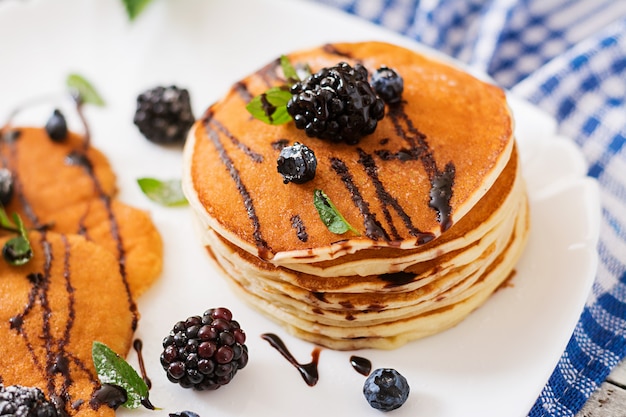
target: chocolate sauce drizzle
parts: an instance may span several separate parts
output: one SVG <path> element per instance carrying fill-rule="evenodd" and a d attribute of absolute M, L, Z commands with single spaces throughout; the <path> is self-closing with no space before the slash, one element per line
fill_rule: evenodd
<path fill-rule="evenodd" d="M 260 98 L 261 104 L 261 108 L 262 108 L 264 113 L 270 122 L 273 123 L 273 118 L 272 116 L 277 109 L 277 107 L 270 103 L 270 102 L 267 97 L 267 93 L 263 93 L 259 96 Z"/>
<path fill-rule="evenodd" d="M 139 365 L 142 378 L 146 384 L 149 389 L 152 387 L 151 381 L 147 374 L 144 361 L 143 354 L 143 343 L 141 339 L 135 339 L 133 343 L 133 347 L 136 351 Z"/>
<path fill-rule="evenodd" d="M 251 221 L 253 228 L 253 237 L 257 246 L 259 257 L 265 259 L 269 256 L 270 250 L 269 246 L 262 236 L 260 228 L 260 223 L 256 211 L 253 199 L 243 181 L 238 170 L 222 144 L 219 134 L 216 130 L 212 128 L 212 114 L 208 113 L 203 121 L 204 126 L 207 133 L 206 137 L 211 141 L 217 150 L 221 161 L 227 169 L 239 192 L 243 200 L 249 220 Z"/>
<path fill-rule="evenodd" d="M 388 207 L 393 208 L 401 219 L 411 235 L 418 238 L 418 243 L 424 243 L 432 239 L 432 235 L 428 233 L 424 233 L 414 226 L 410 217 L 401 206 L 397 199 L 390 194 L 385 188 L 378 176 L 378 168 L 373 157 L 359 148 L 359 163 L 364 167 L 365 171 L 375 187 L 378 198 L 382 204 L 382 207 L 385 218 L 390 227 L 395 239 L 400 240 L 401 238 L 394 224 L 390 213 Z"/>
<path fill-rule="evenodd" d="M 324 52 L 330 54 L 338 56 L 344 58 L 348 59 L 352 59 L 353 57 L 349 52 L 341 51 L 333 44 L 325 44 L 322 48 Z"/>
<path fill-rule="evenodd" d="M 311 354 L 311 362 L 306 364 L 299 364 L 278 335 L 271 333 L 265 333 L 260 336 L 265 340 L 281 354 L 285 359 L 297 369 L 305 382 L 309 386 L 315 386 L 319 379 L 318 367 L 319 357 L 321 350 L 318 346 L 314 348 Z"/>
<path fill-rule="evenodd" d="M 46 376 L 47 384 L 46 389 L 50 398 L 64 414 L 68 414 L 66 406 L 70 401 L 69 389 L 72 383 L 72 369 L 85 375 L 91 381 L 95 388 L 97 381 L 84 363 L 73 355 L 66 351 L 66 347 L 70 342 L 72 329 L 74 325 L 75 315 L 74 288 L 71 281 L 71 272 L 70 257 L 71 249 L 66 237 L 61 235 L 64 250 L 62 259 L 64 284 L 67 295 L 68 316 L 61 339 L 53 336 L 50 319 L 54 316 L 48 300 L 48 294 L 50 286 L 52 264 L 56 261 L 45 230 L 37 242 L 30 242 L 34 245 L 37 244 L 44 256 L 43 271 L 32 273 L 26 277 L 31 284 L 26 303 L 22 311 L 10 319 L 10 326 L 23 340 L 35 367 Z M 27 316 L 31 320 L 41 320 L 41 334 L 30 335 L 22 325 Z M 41 363 L 36 353 L 36 349 L 33 343 L 32 338 L 44 340 L 45 358 L 45 363 Z M 79 408 L 83 403 L 74 401 L 71 406 L 74 409 Z M 61 378 L 54 377 L 59 374 Z M 39 310 L 34 309 L 38 306 Z"/>
<path fill-rule="evenodd" d="M 443 232 L 452 226 L 450 201 L 453 193 L 455 170 L 454 164 L 450 161 L 446 165 L 443 172 L 438 169 L 434 156 L 429 146 L 425 135 L 417 129 L 404 110 L 404 103 L 400 102 L 396 105 L 390 107 L 389 115 L 398 135 L 409 144 L 409 149 L 403 149 L 394 154 L 384 150 L 375 152 L 383 159 L 388 160 L 393 158 L 401 161 L 416 160 L 421 161 L 431 183 L 430 200 L 429 206 L 437 211 L 437 218 Z M 402 123 L 406 124 L 406 129 L 402 127 Z"/>
<path fill-rule="evenodd" d="M 346 188 L 349 192 L 353 202 L 360 212 L 363 218 L 366 236 L 373 240 L 380 240 L 378 239 L 390 240 L 388 234 L 376 218 L 374 213 L 371 213 L 368 202 L 363 198 L 358 188 L 354 182 L 351 174 L 348 168 L 344 162 L 338 158 L 332 157 L 330 159 L 332 168 L 340 177 Z"/>
<path fill-rule="evenodd" d="M 391 288 L 405 285 L 410 283 L 414 281 L 417 274 L 404 271 L 397 272 L 384 274 L 379 275 L 379 279 L 380 279 L 388 283 L 385 288 Z"/>
<path fill-rule="evenodd" d="M 282 71 L 279 73 L 278 69 L 281 68 L 280 58 L 277 58 L 272 61 L 259 70 L 257 73 L 263 80 L 268 88 L 274 86 L 278 82 L 283 83 L 286 81 L 282 76 Z"/>
<path fill-rule="evenodd" d="M 356 371 L 364 376 L 368 376 L 371 372 L 372 364 L 370 360 L 366 358 L 354 355 L 350 357 L 350 362 L 352 366 Z"/>
<path fill-rule="evenodd" d="M 280 58 L 277 58 L 257 71 L 256 75 L 262 78 L 262 79 L 268 88 L 272 87 L 278 80 L 284 82 L 285 80 L 279 76 L 277 69 L 280 68 Z M 233 85 L 233 90 L 244 102 L 249 103 L 254 98 L 244 80 L 238 82 Z M 206 112 L 203 118 L 207 117 Z"/>
<path fill-rule="evenodd" d="M 244 152 L 253 162 L 258 163 L 262 163 L 264 159 L 262 155 L 256 152 L 251 149 L 246 145 L 242 143 L 221 123 L 215 119 L 211 119 L 210 122 L 213 125 L 225 135 L 233 144 Z"/>
<path fill-rule="evenodd" d="M 293 215 L 290 220 L 291 222 L 291 226 L 296 230 L 296 234 L 299 240 L 303 242 L 307 242 L 308 240 L 308 234 L 307 234 L 305 226 L 302 220 L 299 215 Z"/>
<path fill-rule="evenodd" d="M 95 192 L 106 209 L 107 216 L 110 228 L 110 232 L 116 244 L 117 254 L 119 269 L 125 289 L 130 309 L 133 315 L 132 330 L 136 330 L 138 319 L 138 310 L 134 299 L 131 293 L 126 271 L 126 252 L 124 248 L 122 237 L 119 230 L 119 225 L 112 207 L 112 200 L 110 196 L 105 193 L 93 169 L 93 165 L 88 157 L 86 153 L 74 150 L 68 155 L 65 160 L 67 164 L 80 166 L 92 180 Z M 79 225 L 79 233 L 81 226 Z"/>
<path fill-rule="evenodd" d="M 445 167 L 444 171 L 437 171 L 431 180 L 430 201 L 429 206 L 437 211 L 438 215 L 438 220 L 441 225 L 442 231 L 449 229 L 452 225 L 451 217 L 451 210 L 450 201 L 453 193 L 453 189 L 455 174 L 455 166 L 450 161 Z"/>
<path fill-rule="evenodd" d="M 279 151 L 288 146 L 289 142 L 287 139 L 279 139 L 277 140 L 272 142 L 271 145 L 274 150 Z"/>
<path fill-rule="evenodd" d="M 233 87 L 234 91 L 247 103 L 251 101 L 254 98 L 248 89 L 247 85 L 242 81 L 241 81 L 236 83 Z"/>

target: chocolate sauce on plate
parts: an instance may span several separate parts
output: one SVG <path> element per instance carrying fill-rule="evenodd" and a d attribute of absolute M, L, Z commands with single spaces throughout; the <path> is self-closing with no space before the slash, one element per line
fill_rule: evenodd
<path fill-rule="evenodd" d="M 321 350 L 318 346 L 314 348 L 311 354 L 311 363 L 302 364 L 298 363 L 294 356 L 293 356 L 279 336 L 272 333 L 265 333 L 260 336 L 269 343 L 273 347 L 290 363 L 298 370 L 304 381 L 310 386 L 315 386 L 319 379 L 318 368 L 318 363 Z"/>
<path fill-rule="evenodd" d="M 372 365 L 370 360 L 366 358 L 354 355 L 350 357 L 350 362 L 353 368 L 359 373 L 367 377 L 371 371 Z"/>
<path fill-rule="evenodd" d="M 152 387 L 151 381 L 147 375 L 142 351 L 143 349 L 143 343 L 141 339 L 135 339 L 133 343 L 133 347 L 136 351 L 139 365 L 142 378 L 146 384 L 149 389 Z"/>

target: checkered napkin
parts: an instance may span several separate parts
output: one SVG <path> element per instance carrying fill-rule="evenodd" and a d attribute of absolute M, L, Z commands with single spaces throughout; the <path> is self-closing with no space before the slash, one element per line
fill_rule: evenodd
<path fill-rule="evenodd" d="M 601 185 L 602 215 L 599 250 L 600 263 L 594 286 L 575 330 L 555 370 L 529 414 L 530 417 L 574 416 L 582 407 L 591 394 L 605 379 L 615 365 L 626 356 L 626 0 L 317 0 L 337 7 L 399 32 L 457 58 L 489 74 L 503 87 L 537 105 L 554 116 L 558 123 L 560 133 L 574 140 L 581 148 L 589 165 L 589 175 L 596 178 Z"/>

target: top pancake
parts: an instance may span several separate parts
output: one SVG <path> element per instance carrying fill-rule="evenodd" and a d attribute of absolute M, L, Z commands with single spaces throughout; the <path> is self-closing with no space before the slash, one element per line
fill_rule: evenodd
<path fill-rule="evenodd" d="M 374 133 L 361 139 L 357 145 L 339 144 L 308 137 L 291 122 L 278 126 L 268 125 L 251 117 L 244 107 L 251 98 L 264 92 L 270 87 L 284 84 L 282 70 L 276 60 L 234 85 L 222 99 L 210 107 L 203 118 L 192 129 L 185 148 L 185 168 L 184 189 L 197 214 L 215 231 L 238 246 L 265 259 L 287 259 L 299 256 L 325 253 L 330 257 L 339 243 L 344 254 L 346 244 L 354 251 L 374 247 L 412 247 L 436 238 L 465 215 L 491 187 L 507 164 L 513 148 L 513 124 L 503 91 L 460 70 L 398 46 L 376 42 L 333 44 L 287 55 L 294 65 L 309 65 L 314 72 L 341 62 L 362 63 L 371 73 L 381 66 L 392 67 L 403 77 L 405 86 L 401 104 L 385 107 L 386 114 Z M 275 166 L 281 147 L 296 142 L 304 143 L 315 152 L 318 163 L 315 179 L 304 184 L 284 183 Z M 345 218 L 359 233 L 332 234 L 322 223 L 313 204 L 314 189 L 323 190 Z M 447 176 L 453 178 L 449 220 L 430 205 L 433 182 Z"/>

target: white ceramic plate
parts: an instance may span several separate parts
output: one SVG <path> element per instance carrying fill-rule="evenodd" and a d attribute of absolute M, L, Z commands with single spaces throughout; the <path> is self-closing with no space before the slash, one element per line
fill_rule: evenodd
<path fill-rule="evenodd" d="M 294 368 L 260 337 L 261 332 L 274 332 L 281 335 L 299 362 L 309 362 L 313 346 L 294 338 L 237 300 L 209 263 L 192 229 L 189 208 L 167 209 L 150 202 L 141 193 L 135 181 L 138 177 L 181 178 L 181 150 L 165 149 L 145 141 L 132 124 L 136 95 L 145 88 L 172 83 L 189 89 L 197 116 L 223 93 L 231 83 L 286 51 L 331 41 L 383 39 L 425 51 L 424 47 L 349 16 L 305 1 L 283 0 L 216 1 L 196 0 L 156 0 L 135 23 L 128 22 L 119 0 L 0 1 L 0 118 L 22 103 L 62 91 L 67 73 L 78 72 L 94 83 L 107 102 L 106 108 L 87 108 L 94 144 L 108 155 L 119 176 L 120 198 L 126 202 L 150 211 L 165 240 L 165 264 L 161 280 L 138 302 L 142 316 L 137 334 L 143 341 L 153 403 L 168 413 L 190 409 L 204 417 L 249 416 L 376 416 L 361 394 L 364 378 L 350 367 L 350 352 L 322 351 L 319 364 L 320 382 L 314 387 L 307 387 Z M 595 248 L 599 226 L 599 198 L 595 182 L 585 177 L 585 164 L 575 147 L 566 139 L 555 137 L 555 122 L 531 106 L 511 96 L 532 210 L 532 230 L 529 244 L 510 287 L 502 289 L 460 325 L 441 334 L 409 344 L 399 350 L 358 352 L 372 361 L 375 367 L 395 367 L 408 378 L 412 392 L 407 403 L 393 414 L 397 416 L 458 417 L 477 416 L 525 416 L 547 380 L 572 333 L 591 286 L 597 265 Z M 193 392 L 169 383 L 159 365 L 160 343 L 175 321 L 219 305 L 229 306 L 248 334 L 250 361 L 231 384 L 215 392 Z M 43 125 L 54 103 L 45 99 L 21 120 Z M 142 409 L 118 414 L 126 416 L 155 415 Z M 128 361 L 136 366 L 136 356 L 132 351 Z M 72 128 L 80 129 L 80 124 L 71 119 Z"/>

